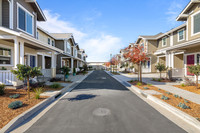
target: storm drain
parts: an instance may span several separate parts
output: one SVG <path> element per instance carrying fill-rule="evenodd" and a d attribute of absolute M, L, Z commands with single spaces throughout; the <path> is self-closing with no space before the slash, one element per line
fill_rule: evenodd
<path fill-rule="evenodd" d="M 110 110 L 106 108 L 98 108 L 93 111 L 93 115 L 98 116 L 107 116 L 111 114 Z"/>

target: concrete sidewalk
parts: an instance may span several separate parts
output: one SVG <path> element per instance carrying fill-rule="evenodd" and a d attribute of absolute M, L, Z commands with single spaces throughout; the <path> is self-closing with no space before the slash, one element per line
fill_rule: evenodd
<path fill-rule="evenodd" d="M 166 83 L 156 82 L 152 81 L 152 78 L 157 78 L 157 76 L 155 74 L 151 75 L 155 77 L 151 77 L 149 73 L 148 76 L 145 76 L 143 73 L 143 82 L 152 84 L 153 85 L 156 87 L 161 89 L 172 93 L 180 96 L 183 98 L 198 104 L 200 104 L 200 95 L 195 93 L 194 93 L 181 89 L 178 88 L 171 85 L 175 85 L 179 83 Z M 126 74 L 122 74 L 120 75 L 113 75 L 116 77 L 120 79 L 121 80 L 126 81 L 135 80 L 137 79 L 137 75 L 130 75 Z"/>

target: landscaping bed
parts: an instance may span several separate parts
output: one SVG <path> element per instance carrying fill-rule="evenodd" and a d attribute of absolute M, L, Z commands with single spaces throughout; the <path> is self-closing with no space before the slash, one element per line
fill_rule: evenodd
<path fill-rule="evenodd" d="M 159 95 L 152 95 L 171 105 L 188 114 L 192 116 L 198 120 L 200 121 L 200 105 L 192 102 L 188 100 L 184 99 L 181 97 L 175 94 L 170 93 L 164 90 L 163 90 L 151 85 L 152 84 L 144 84 L 146 83 L 140 84 L 138 86 L 138 81 L 132 81 L 134 82 L 129 82 L 134 85 L 138 88 L 142 90 L 154 90 L 163 94 Z M 182 109 L 184 108 L 177 106 L 181 103 L 183 103 L 190 108 L 184 109 Z M 166 100 L 163 99 L 167 98 L 166 99 Z"/>
<path fill-rule="evenodd" d="M 165 83 L 170 82 L 175 82 L 175 81 L 163 78 L 159 79 L 161 78 L 155 79 L 157 78 L 153 78 L 152 81 L 157 82 L 161 82 Z"/>
<path fill-rule="evenodd" d="M 111 74 L 116 75 L 121 75 L 117 72 L 111 72 Z"/>
<path fill-rule="evenodd" d="M 187 86 L 179 85 L 174 85 L 174 87 L 175 87 L 189 91 L 197 94 L 200 94 L 200 88 L 198 89 L 196 89 L 196 86 L 189 86 L 185 85 Z"/>
<path fill-rule="evenodd" d="M 56 85 L 55 84 L 51 85 L 45 85 L 43 88 L 43 92 L 48 91 L 55 91 L 53 90 L 57 91 L 55 90 L 60 90 L 64 88 L 64 87 L 60 85 Z M 58 83 L 57 82 L 57 84 L 58 84 Z"/>
<path fill-rule="evenodd" d="M 30 93 L 30 99 L 28 99 L 27 95 L 27 91 L 22 89 L 12 90 L 7 90 L 9 89 L 5 90 L 5 94 L 1 96 L 0 97 L 0 129 L 7 124 L 13 119 L 27 110 L 44 100 L 49 97 L 42 97 L 42 95 L 39 99 L 35 99 L 35 94 L 32 90 Z M 19 108 L 15 109 L 12 109 L 8 108 L 8 106 L 11 102 L 15 102 L 13 101 L 19 101 L 23 102 L 23 106 Z M 15 99 L 10 99 L 12 98 L 8 97 L 15 94 L 20 94 L 20 97 Z"/>

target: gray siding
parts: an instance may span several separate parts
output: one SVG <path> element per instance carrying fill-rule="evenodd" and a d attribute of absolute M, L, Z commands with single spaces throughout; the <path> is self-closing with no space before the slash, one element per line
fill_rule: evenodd
<path fill-rule="evenodd" d="M 185 40 L 178 42 L 178 30 L 173 33 L 173 45 L 175 45 L 186 42 L 186 29 L 184 29 L 184 36 Z"/>
<path fill-rule="evenodd" d="M 2 0 L 2 26 L 9 28 L 9 4 L 7 0 Z"/>
<path fill-rule="evenodd" d="M 14 19 L 13 29 L 16 31 L 20 31 L 21 33 L 21 31 L 17 29 L 17 22 L 18 24 L 17 19 L 17 14 L 18 10 L 17 7 L 17 3 L 18 3 L 22 6 L 34 16 L 34 27 L 33 34 L 34 32 L 33 37 L 36 38 L 36 21 L 37 19 L 35 15 L 33 15 L 34 10 L 30 3 L 28 3 L 23 0 L 14 0 L 14 4 L 13 2 L 14 6 L 14 10 L 13 8 L 14 12 L 14 16 L 13 21 Z"/>
<path fill-rule="evenodd" d="M 64 51 L 64 40 L 58 40 L 60 41 L 56 40 L 55 43 L 55 47 L 60 49 Z"/>

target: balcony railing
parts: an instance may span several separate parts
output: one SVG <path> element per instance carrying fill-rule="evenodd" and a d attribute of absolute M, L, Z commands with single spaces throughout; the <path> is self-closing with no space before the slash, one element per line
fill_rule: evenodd
<path fill-rule="evenodd" d="M 12 74 L 10 70 L 0 70 L 0 84 L 11 85 L 13 85 L 14 79 L 14 74 Z"/>

